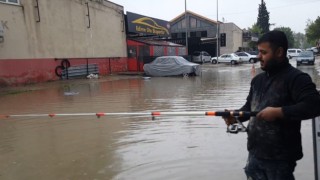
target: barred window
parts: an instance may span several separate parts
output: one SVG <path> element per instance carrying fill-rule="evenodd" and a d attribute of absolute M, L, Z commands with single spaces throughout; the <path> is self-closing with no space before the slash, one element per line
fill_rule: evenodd
<path fill-rule="evenodd" d="M 0 2 L 11 4 L 20 4 L 20 0 L 0 0 Z"/>

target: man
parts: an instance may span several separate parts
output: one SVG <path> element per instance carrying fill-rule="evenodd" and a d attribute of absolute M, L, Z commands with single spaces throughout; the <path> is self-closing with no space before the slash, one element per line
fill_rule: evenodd
<path fill-rule="evenodd" d="M 296 165 L 296 161 L 303 157 L 300 131 L 301 125 L 301 121 L 315 117 L 320 115 L 320 96 L 315 85 L 308 74 L 304 73 L 290 65 L 286 55 L 288 47 L 288 42 L 285 34 L 280 31 L 270 31 L 262 36 L 258 42 L 259 57 L 261 68 L 264 72 L 260 73 L 252 79 L 250 91 L 245 104 L 240 110 L 245 111 L 259 112 L 256 117 L 250 119 L 248 126 L 248 142 L 247 146 L 249 153 L 247 164 L 245 168 L 245 172 L 249 180 L 294 180 L 293 173 Z M 235 123 L 234 118 L 230 117 L 225 119 L 227 125 Z M 239 121 L 246 121 L 247 119 L 243 118 Z"/>

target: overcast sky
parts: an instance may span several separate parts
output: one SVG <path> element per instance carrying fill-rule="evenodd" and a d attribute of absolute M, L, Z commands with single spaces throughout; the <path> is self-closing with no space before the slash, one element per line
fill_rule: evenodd
<path fill-rule="evenodd" d="M 270 19 L 269 23 L 276 24 L 269 29 L 282 26 L 291 28 L 295 32 L 305 33 L 306 23 L 308 19 L 314 21 L 320 14 L 320 0 L 265 0 Z M 124 6 L 125 13 L 127 11 L 163 20 L 169 21 L 184 12 L 185 8 L 185 0 L 110 0 L 115 3 Z M 220 21 L 229 22 L 233 22 L 242 29 L 250 27 L 257 21 L 259 3 L 260 5 L 262 0 L 218 0 L 218 16 Z M 217 0 L 187 0 L 187 9 L 193 12 L 216 21 L 217 17 Z"/>

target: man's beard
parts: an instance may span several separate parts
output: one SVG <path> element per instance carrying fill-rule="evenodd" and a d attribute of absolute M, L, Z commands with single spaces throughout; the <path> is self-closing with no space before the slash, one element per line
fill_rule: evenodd
<path fill-rule="evenodd" d="M 268 62 L 264 61 L 264 67 L 262 67 L 260 68 L 264 71 L 272 71 L 272 69 L 276 69 L 278 64 L 280 63 L 275 59 L 273 58 L 269 60 L 267 61 Z"/>

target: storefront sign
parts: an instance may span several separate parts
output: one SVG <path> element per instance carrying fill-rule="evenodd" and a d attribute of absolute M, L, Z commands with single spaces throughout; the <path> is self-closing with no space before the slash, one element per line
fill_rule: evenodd
<path fill-rule="evenodd" d="M 133 13 L 129 12 L 127 12 L 127 19 L 128 31 L 131 32 L 146 35 L 154 35 L 164 37 L 166 37 L 170 35 L 169 31 L 170 25 L 168 21 L 161 20 Z"/>

